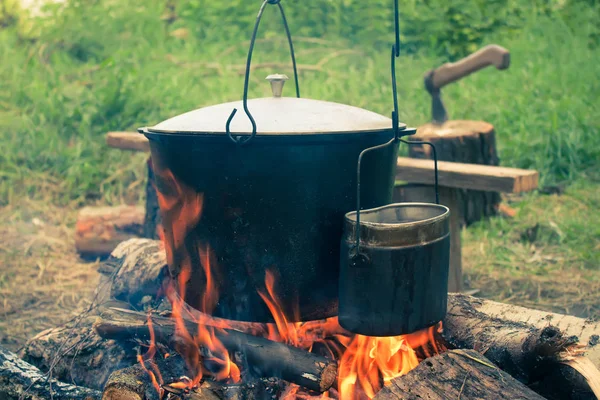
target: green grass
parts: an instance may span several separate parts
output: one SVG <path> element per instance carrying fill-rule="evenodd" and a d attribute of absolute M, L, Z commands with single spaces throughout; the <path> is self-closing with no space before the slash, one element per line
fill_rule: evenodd
<path fill-rule="evenodd" d="M 171 30 L 160 18 L 165 9 L 160 2 L 145 3 L 144 7 L 126 2 L 77 3 L 50 21 L 30 23 L 38 30 L 34 40 L 23 38 L 23 28 L 10 27 L 0 31 L 0 78 L 3 88 L 0 92 L 0 126 L 3 138 L 0 144 L 0 204 L 6 204 L 20 196 L 43 197 L 50 191 L 52 200 L 61 203 L 75 200 L 81 203 L 99 198 L 112 203 L 130 195 L 131 184 L 142 179 L 141 157 L 107 149 L 103 141 L 105 131 L 132 129 L 154 123 L 190 109 L 240 98 L 243 80 L 238 71 L 245 59 L 247 42 L 217 42 L 190 37 L 181 40 L 168 34 Z M 512 68 L 503 72 L 487 69 L 444 89 L 444 98 L 453 119 L 484 119 L 497 127 L 502 165 L 539 169 L 543 184 L 575 178 L 596 165 L 600 151 L 599 112 L 600 72 L 598 51 L 589 47 L 590 24 L 583 16 L 575 31 L 557 17 L 532 17 L 519 33 L 490 34 L 485 43 L 497 42 L 512 51 Z M 301 71 L 302 96 L 347 103 L 389 115 L 391 105 L 388 49 L 351 46 L 342 40 L 329 40 L 317 45 L 299 37 L 296 44 L 299 63 L 315 65 L 333 51 L 340 51 L 338 56 L 321 65 L 322 72 Z M 414 127 L 428 121 L 429 100 L 422 84 L 422 73 L 445 60 L 428 56 L 426 49 L 421 53 L 401 57 L 398 62 L 401 119 Z M 254 63 L 269 61 L 289 62 L 285 41 L 273 39 L 257 45 Z M 269 90 L 262 78 L 275 70 L 259 69 L 252 73 L 251 97 L 267 95 Z"/>
<path fill-rule="evenodd" d="M 471 286 L 482 290 L 483 295 L 499 299 L 507 299 L 521 303 L 553 310 L 587 316 L 600 316 L 600 277 L 597 272 L 600 262 L 600 186 L 598 181 L 592 182 L 579 180 L 570 185 L 562 195 L 541 195 L 534 193 L 511 199 L 510 204 L 518 210 L 517 216 L 511 219 L 495 218 L 476 224 L 463 232 L 463 258 L 466 274 L 471 280 Z"/>
<path fill-rule="evenodd" d="M 241 71 L 249 42 L 224 34 L 228 27 L 218 23 L 198 27 L 192 18 L 182 18 L 169 25 L 161 17 L 165 12 L 164 2 L 105 1 L 71 1 L 71 5 L 51 19 L 34 20 L 23 17 L 0 30 L 0 205 L 16 203 L 25 198 L 73 206 L 94 202 L 109 204 L 142 200 L 145 156 L 106 148 L 103 135 L 110 130 L 131 130 L 155 123 L 191 109 L 241 98 L 243 82 Z M 544 196 L 534 193 L 517 200 L 520 215 L 512 220 L 494 218 L 465 231 L 465 253 L 478 255 L 467 260 L 466 268 L 474 286 L 483 285 L 497 298 L 511 298 L 511 288 L 519 281 L 521 297 L 536 292 L 531 276 L 554 283 L 559 272 L 571 276 L 578 270 L 589 285 L 596 281 L 590 272 L 600 267 L 597 170 L 600 153 L 600 52 L 597 47 L 599 6 L 581 4 L 562 11 L 532 14 L 527 2 L 512 1 L 523 7 L 517 28 L 491 30 L 480 44 L 497 43 L 511 50 L 512 65 L 506 72 L 488 68 L 443 89 L 443 96 L 451 119 L 480 119 L 495 124 L 501 165 L 540 170 L 541 186 L 573 183 L 563 196 Z M 319 71 L 300 69 L 300 83 L 303 96 L 355 105 L 388 115 L 392 109 L 388 47 L 368 45 L 369 41 L 351 42 L 333 35 L 316 39 L 295 35 L 298 63 L 320 67 Z M 448 60 L 425 46 L 397 60 L 401 120 L 415 127 L 430 119 L 430 101 L 421 81 L 425 71 Z M 286 41 L 269 30 L 255 48 L 254 66 L 266 62 L 289 62 Z M 263 77 L 276 72 L 291 74 L 290 67 L 277 70 L 259 68 L 251 73 L 250 98 L 271 95 Z M 303 20 L 289 20 L 293 31 L 309 33 L 310 14 Z M 538 236 L 531 243 L 521 238 L 521 233 L 539 223 Z M 176 29 L 188 29 L 185 39 L 169 34 Z M 424 23 L 422 43 L 431 34 Z M 419 26 L 409 26 L 414 38 Z M 429 38 L 439 48 L 437 37 Z M 293 93 L 289 83 L 284 92 Z"/>

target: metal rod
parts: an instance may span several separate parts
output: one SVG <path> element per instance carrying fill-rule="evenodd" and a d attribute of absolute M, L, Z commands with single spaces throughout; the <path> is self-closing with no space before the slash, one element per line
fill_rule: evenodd
<path fill-rule="evenodd" d="M 226 132 L 228 137 L 237 145 L 243 145 L 247 143 L 255 137 L 257 132 L 257 128 L 256 123 L 248 108 L 247 101 L 248 97 L 249 79 L 252 57 L 258 30 L 262 16 L 267 4 L 277 5 L 280 11 L 289 44 L 295 79 L 296 93 L 297 97 L 300 97 L 299 84 L 296 61 L 291 34 L 289 28 L 283 7 L 279 0 L 264 0 L 257 15 L 251 39 L 247 57 L 244 83 L 243 100 L 243 108 L 252 125 L 252 134 L 247 137 L 239 136 L 235 137 L 231 135 L 230 125 L 238 109 L 233 109 L 226 123 Z"/>
<path fill-rule="evenodd" d="M 397 142 L 397 140 L 395 137 L 386 143 L 365 149 L 359 155 L 357 166 L 357 199 L 356 230 L 355 229 L 356 241 L 355 246 L 358 256 L 358 250 L 360 246 L 360 220 L 361 200 L 360 202 L 361 194 L 361 165 L 363 156 L 368 152 L 384 148 Z"/>
<path fill-rule="evenodd" d="M 397 95 L 397 88 L 396 71 L 395 62 L 396 54 L 395 45 L 392 46 L 391 63 L 391 71 L 392 87 L 393 103 L 394 109 L 392 112 L 392 121 L 393 127 L 394 137 L 397 141 L 399 138 L 399 130 L 398 126 L 399 122 L 398 110 L 399 110 Z"/>
<path fill-rule="evenodd" d="M 399 140 L 405 144 L 412 145 L 427 145 L 431 146 L 433 154 L 434 162 L 434 178 L 435 200 L 436 204 L 440 204 L 439 199 L 438 175 L 438 167 L 437 154 L 435 146 L 433 143 L 426 141 L 408 141 L 401 139 Z"/>
<path fill-rule="evenodd" d="M 400 38 L 399 17 L 399 13 L 398 0 L 394 0 L 394 4 L 395 32 L 395 57 L 399 57 L 400 55 Z"/>
<path fill-rule="evenodd" d="M 297 98 L 300 98 L 300 93 L 298 75 L 294 49 L 291 35 L 283 7 L 278 0 L 277 4 L 281 14 L 289 45 L 293 68 L 295 81 L 296 93 Z"/>

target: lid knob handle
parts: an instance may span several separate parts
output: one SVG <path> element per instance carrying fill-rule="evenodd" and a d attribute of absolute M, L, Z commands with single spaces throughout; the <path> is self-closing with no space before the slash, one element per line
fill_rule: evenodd
<path fill-rule="evenodd" d="M 266 77 L 266 79 L 270 82 L 272 91 L 274 97 L 281 97 L 284 84 L 289 79 L 287 75 L 281 74 L 272 74 Z"/>

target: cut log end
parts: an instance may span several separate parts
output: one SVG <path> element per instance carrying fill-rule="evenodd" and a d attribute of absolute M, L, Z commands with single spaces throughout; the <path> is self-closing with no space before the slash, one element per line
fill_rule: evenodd
<path fill-rule="evenodd" d="M 482 121 L 462 120 L 451 120 L 440 124 L 429 123 L 419 127 L 414 137 L 415 139 L 424 140 L 428 140 L 434 138 L 453 138 L 478 135 L 483 134 L 492 134 L 495 128 L 490 123 Z"/>

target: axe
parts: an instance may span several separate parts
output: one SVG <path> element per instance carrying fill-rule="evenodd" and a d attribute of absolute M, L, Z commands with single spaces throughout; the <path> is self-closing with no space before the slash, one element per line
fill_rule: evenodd
<path fill-rule="evenodd" d="M 497 45 L 489 45 L 454 63 L 447 63 L 433 70 L 427 72 L 424 79 L 426 88 L 432 98 L 432 122 L 435 124 L 442 124 L 449 118 L 441 98 L 441 88 L 450 83 L 488 66 L 493 65 L 499 70 L 507 69 L 510 64 L 510 54 L 508 50 Z"/>

